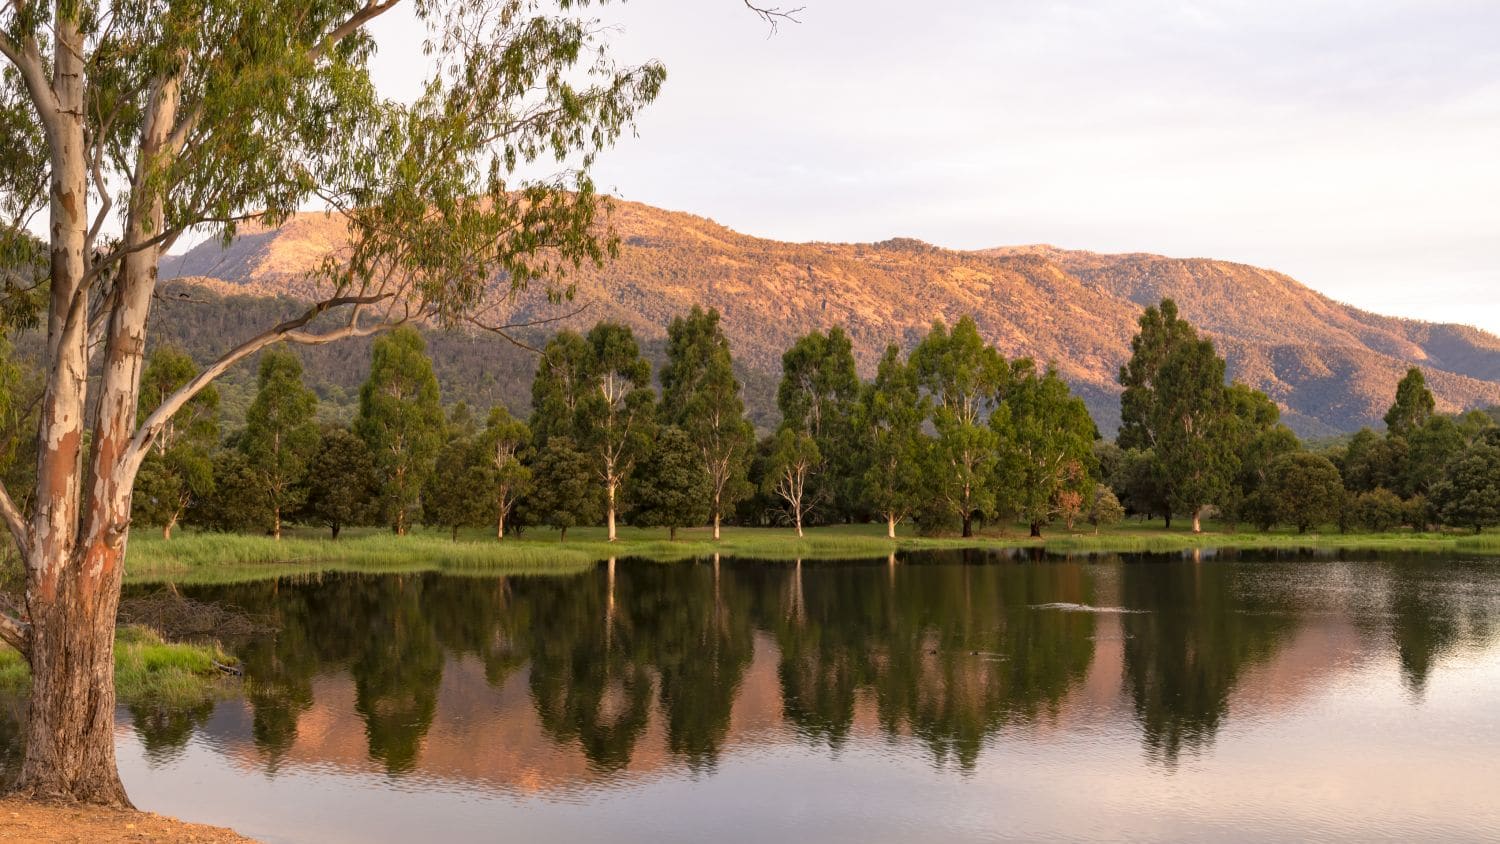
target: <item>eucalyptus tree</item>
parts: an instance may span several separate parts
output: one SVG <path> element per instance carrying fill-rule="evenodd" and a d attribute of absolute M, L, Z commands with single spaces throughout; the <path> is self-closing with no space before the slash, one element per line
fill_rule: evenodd
<path fill-rule="evenodd" d="M 707 521 L 709 507 L 708 480 L 695 448 L 686 433 L 676 426 L 662 426 L 652 439 L 651 447 L 638 465 L 639 477 L 633 485 L 631 523 L 640 526 L 666 526 L 669 530 L 669 539 L 676 541 L 678 529 Z"/>
<path fill-rule="evenodd" d="M 290 350 L 272 349 L 262 355 L 258 377 L 258 391 L 246 414 L 246 427 L 239 443 L 257 474 L 261 491 L 272 519 L 271 532 L 276 539 L 281 539 L 284 514 L 301 505 L 306 493 L 303 483 L 308 463 L 319 444 L 319 433 L 314 421 L 318 396 L 303 384 L 301 359 Z"/>
<path fill-rule="evenodd" d="M 588 390 L 591 349 L 587 340 L 580 333 L 565 329 L 554 334 L 541 351 L 532 385 L 532 413 L 528 424 L 539 448 L 545 447 L 553 437 L 565 437 L 576 441 L 579 436 L 579 412 Z"/>
<path fill-rule="evenodd" d="M 353 427 L 368 445 L 376 467 L 384 517 L 397 536 L 405 535 L 419 510 L 421 492 L 443 439 L 445 420 L 440 401 L 439 388 L 422 336 L 412 327 L 401 327 L 378 339 L 374 344 L 370 376 L 361 388 L 358 413 Z"/>
<path fill-rule="evenodd" d="M 928 336 L 913 350 L 910 360 L 922 388 L 932 402 L 932 423 L 937 435 L 929 451 L 926 472 L 930 493 L 948 515 L 961 521 L 963 537 L 971 536 L 974 515 L 992 512 L 996 504 L 997 435 L 986 421 L 1008 379 L 1008 365 L 999 352 L 984 342 L 973 319 L 965 316 L 950 330 L 941 322 L 935 322 Z"/>
<path fill-rule="evenodd" d="M 496 539 L 504 540 L 507 520 L 521 498 L 531 487 L 532 471 L 522 460 L 523 452 L 531 445 L 532 434 L 525 422 L 512 416 L 502 405 L 491 410 L 485 427 L 479 434 L 479 447 L 489 464 L 488 479 L 488 495 L 496 527 Z"/>
<path fill-rule="evenodd" d="M 369 518 L 376 496 L 377 481 L 374 461 L 368 446 L 363 439 L 343 427 L 332 427 L 322 432 L 318 446 L 308 464 L 307 479 L 307 493 L 304 504 L 305 517 L 330 529 L 331 538 L 336 540 L 345 526 L 362 523 Z"/>
<path fill-rule="evenodd" d="M 133 503 L 132 515 L 145 523 L 159 525 L 164 538 L 170 539 L 171 533 L 195 498 L 207 496 L 213 489 L 213 452 L 218 443 L 219 427 L 219 399 L 216 389 L 210 388 L 198 393 L 167 420 L 143 461 L 135 481 L 134 493 L 140 496 L 139 504 Z M 141 377 L 138 415 L 144 419 L 154 413 L 166 399 L 199 373 L 196 365 L 184 352 L 170 348 L 159 348 L 153 352 Z"/>
<path fill-rule="evenodd" d="M 1420 368 L 1410 367 L 1397 386 L 1395 400 L 1384 417 L 1388 435 L 1396 436 L 1408 436 L 1414 431 L 1424 426 L 1435 412 L 1435 398 L 1426 385 L 1424 376 Z"/>
<path fill-rule="evenodd" d="M 855 416 L 862 388 L 857 371 L 850 338 L 841 327 L 835 326 L 826 332 L 814 331 L 799 338 L 782 356 L 782 378 L 778 385 L 777 402 L 783 424 L 810 435 L 818 447 L 823 464 L 816 475 L 817 499 L 831 508 L 835 516 L 848 517 L 858 504 L 857 479 L 860 452 L 855 446 Z"/>
<path fill-rule="evenodd" d="M 636 462 L 650 445 L 649 437 L 655 418 L 655 393 L 650 389 L 651 367 L 641 354 L 631 328 L 620 324 L 601 322 L 590 331 L 586 339 L 590 352 L 586 360 L 586 388 L 578 408 L 578 433 L 581 446 L 594 463 L 594 470 L 603 487 L 603 497 L 608 541 L 617 540 L 616 519 L 622 485 L 628 480 Z"/>
<path fill-rule="evenodd" d="M 746 477 L 756 443 L 754 427 L 746 417 L 741 385 L 733 373 L 733 362 L 728 340 L 721 327 L 719 312 L 694 307 L 687 316 L 674 318 L 667 329 L 666 361 L 659 373 L 662 390 L 660 413 L 663 422 L 682 428 L 697 450 L 709 480 L 711 520 L 714 540 L 719 540 L 722 517 L 734 504 L 754 492 Z"/>
<path fill-rule="evenodd" d="M 1004 407 L 990 417 L 1000 449 L 997 484 L 1001 494 L 1009 497 L 1034 537 L 1041 535 L 1041 527 L 1061 515 L 1076 515 L 1083 512 L 1084 493 L 1092 491 L 1091 467 L 1098 431 L 1082 399 L 1073 395 L 1066 382 L 1051 368 L 1039 373 L 1031 360 L 1021 359 L 1012 364 L 1010 377 L 1004 389 Z"/>
<path fill-rule="evenodd" d="M 821 464 L 821 457 L 816 442 L 811 435 L 785 425 L 772 437 L 767 470 L 763 483 L 766 492 L 773 494 L 783 501 L 787 514 L 792 520 L 798 536 L 804 536 L 803 526 L 812 498 L 809 492 L 809 486 Z"/>
<path fill-rule="evenodd" d="M 421 492 L 422 517 L 425 525 L 449 528 L 451 537 L 456 542 L 460 528 L 477 526 L 488 521 L 490 514 L 487 498 L 489 483 L 488 464 L 474 439 L 460 435 L 451 437 L 438 450 L 433 471 L 425 478 Z"/>
<path fill-rule="evenodd" d="M 1443 476 L 1432 488 L 1433 503 L 1444 523 L 1459 527 L 1473 528 L 1477 534 L 1485 528 L 1500 524 L 1500 447 L 1487 438 L 1470 446 L 1449 463 Z"/>
<path fill-rule="evenodd" d="M 613 241 L 598 225 L 601 204 L 588 175 L 594 160 L 656 95 L 665 76 L 659 64 L 623 65 L 609 59 L 606 28 L 583 16 L 581 0 L 16 0 L 0 10 L 0 54 L 8 63 L 0 106 L 8 142 L 0 156 L 0 254 L 13 255 L 27 222 L 46 217 L 44 388 L 38 416 L 35 503 L 24 513 L 10 493 L 0 494 L 0 510 L 27 570 L 24 611 L 0 615 L 0 635 L 27 655 L 32 678 L 25 750 L 16 788 L 26 794 L 126 805 L 113 758 L 113 633 L 136 473 L 171 418 L 233 364 L 279 341 L 314 344 L 373 333 L 413 318 L 482 322 L 475 310 L 498 271 L 513 291 L 543 280 L 555 289 L 567 268 L 608 255 Z M 348 243 L 323 266 L 320 299 L 303 314 L 251 334 L 167 397 L 143 420 L 136 419 L 137 390 L 161 256 L 191 230 L 228 239 L 246 219 L 273 226 L 314 202 L 347 224 Z M 427 37 L 428 65 L 419 94 L 406 102 L 383 95 L 370 72 L 372 20 L 406 5 Z"/>
<path fill-rule="evenodd" d="M 1225 364 L 1210 340 L 1200 338 L 1191 324 L 1180 318 L 1174 301 L 1165 298 L 1158 306 L 1148 307 L 1139 321 L 1139 331 L 1131 340 L 1132 357 L 1120 371 L 1122 423 L 1117 442 L 1124 448 L 1150 448 L 1165 483 L 1172 508 L 1190 514 L 1194 533 L 1200 532 L 1203 508 L 1222 499 L 1237 468 L 1233 446 L 1231 401 L 1225 382 Z"/>
<path fill-rule="evenodd" d="M 569 527 L 598 522 L 602 510 L 598 487 L 594 482 L 593 467 L 589 456 L 580 451 L 569 437 L 554 437 L 539 450 L 533 469 L 533 490 L 526 500 L 526 509 L 533 521 L 559 529 L 559 541 L 565 541 Z"/>
<path fill-rule="evenodd" d="M 867 467 L 860 479 L 862 492 L 869 507 L 885 519 L 888 539 L 896 539 L 896 526 L 922 504 L 923 490 L 922 468 L 928 443 L 922 428 L 929 411 L 927 398 L 922 395 L 915 371 L 902 357 L 899 346 L 889 345 L 880 361 L 874 382 L 864 390 L 857 413 L 858 448 L 863 451 Z"/>

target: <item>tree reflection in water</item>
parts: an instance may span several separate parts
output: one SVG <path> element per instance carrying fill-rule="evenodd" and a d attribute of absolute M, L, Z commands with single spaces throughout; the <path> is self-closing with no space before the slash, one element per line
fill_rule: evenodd
<path fill-rule="evenodd" d="M 279 632 L 232 645 L 245 664 L 250 739 L 271 772 L 297 745 L 300 721 L 316 706 L 316 678 L 349 678 L 369 757 L 393 776 L 420 768 L 425 738 L 439 711 L 443 673 L 458 658 L 478 659 L 487 685 L 498 690 L 515 681 L 529 693 L 529 711 L 495 711 L 487 718 L 533 717 L 549 741 L 606 774 L 630 767 L 653 723 L 661 725 L 666 756 L 690 771 L 712 771 L 725 751 L 760 640 L 766 642 L 781 709 L 772 716 L 806 741 L 838 751 L 860 730 L 916 739 L 937 765 L 973 771 L 986 745 L 1003 733 L 1057 720 L 1089 676 L 1121 666 L 1120 684 L 1150 757 L 1168 765 L 1211 744 L 1228 717 L 1232 695 L 1250 667 L 1268 662 L 1293 636 L 1329 575 L 1315 563 L 1253 564 L 1142 557 L 1084 562 L 1039 556 L 1019 559 L 965 552 L 932 552 L 866 563 L 700 561 L 668 564 L 623 559 L 576 576 L 334 575 L 192 590 L 193 596 L 273 617 Z M 1453 566 L 1394 563 L 1363 566 L 1353 595 L 1378 595 L 1379 613 L 1350 604 L 1342 608 L 1374 648 L 1394 650 L 1409 688 L 1419 694 L 1438 662 L 1452 650 L 1489 640 L 1496 574 L 1484 567 L 1458 570 L 1473 583 L 1454 589 Z M 211 709 L 182 713 L 133 711 L 134 727 L 154 756 L 180 748 L 208 717 Z M 1045 607 L 1086 608 L 1117 603 L 1130 611 L 1103 629 L 1098 613 Z M 10 757 L 12 721 L 0 718 L 0 767 Z"/>

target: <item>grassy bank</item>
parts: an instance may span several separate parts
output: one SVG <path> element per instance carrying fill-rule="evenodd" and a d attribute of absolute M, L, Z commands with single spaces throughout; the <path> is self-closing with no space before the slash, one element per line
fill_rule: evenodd
<path fill-rule="evenodd" d="M 667 561 L 718 554 L 769 559 L 850 559 L 880 557 L 896 551 L 931 549 L 987 549 L 1040 548 L 1059 553 L 1169 552 L 1200 548 L 1279 549 L 1325 549 L 1500 553 L 1500 533 L 1361 533 L 1227 532 L 1212 525 L 1197 536 L 1184 527 L 1165 528 L 1132 524 L 1094 532 L 1055 530 L 1040 540 L 1027 537 L 1023 528 L 987 532 L 973 538 L 917 536 L 905 529 L 891 542 L 878 524 L 811 528 L 803 538 L 784 528 L 725 528 L 722 540 L 715 543 L 707 529 L 680 530 L 678 542 L 668 541 L 666 531 L 624 528 L 617 543 L 606 542 L 603 528 L 574 528 L 563 543 L 553 531 L 535 528 L 499 543 L 485 531 L 464 532 L 455 542 L 443 531 L 420 531 L 402 538 L 377 529 L 352 530 L 335 542 L 321 532 L 298 530 L 278 541 L 268 537 L 184 532 L 169 540 L 139 532 L 131 537 L 126 571 L 132 581 L 235 582 L 303 572 L 341 570 L 386 572 L 567 573 L 611 557 L 641 557 Z"/>
<path fill-rule="evenodd" d="M 235 661 L 216 645 L 168 643 L 147 628 L 127 625 L 116 632 L 115 675 L 117 697 L 123 703 L 148 703 L 171 707 L 189 706 L 219 697 L 232 689 L 234 685 L 215 664 L 228 665 Z M 0 645 L 0 691 L 18 692 L 24 689 L 30 680 L 27 664 L 20 654 L 11 648 Z"/>

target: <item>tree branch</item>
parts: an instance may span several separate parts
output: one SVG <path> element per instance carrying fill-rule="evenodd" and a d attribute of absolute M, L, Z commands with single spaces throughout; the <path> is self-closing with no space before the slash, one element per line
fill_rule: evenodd
<path fill-rule="evenodd" d="M 28 38 L 19 43 L 0 32 L 0 55 L 4 55 L 19 71 L 30 95 L 38 117 L 46 128 L 50 141 L 53 135 L 60 104 L 47 78 L 46 70 L 34 39 Z"/>
<path fill-rule="evenodd" d="M 744 0 L 744 5 L 755 14 L 768 24 L 771 34 L 775 34 L 778 30 L 779 24 L 784 21 L 795 23 L 801 23 L 796 16 L 805 10 L 805 6 L 788 9 L 783 9 L 779 7 L 765 7 L 756 5 L 752 0 Z"/>
<path fill-rule="evenodd" d="M 24 516 L 17 506 L 4 485 L 0 482 L 0 516 L 4 519 L 23 561 L 28 557 L 30 549 L 30 533 Z"/>
<path fill-rule="evenodd" d="M 498 335 L 503 339 L 522 349 L 538 354 L 543 354 L 542 350 L 516 338 L 509 333 L 513 329 L 533 327 L 564 321 L 582 313 L 594 303 L 588 302 L 568 313 L 557 316 L 517 323 L 498 324 L 488 324 L 473 316 L 467 317 L 467 321 L 478 328 Z"/>
<path fill-rule="evenodd" d="M 394 294 L 384 293 L 375 295 L 334 297 L 315 304 L 302 315 L 279 324 L 246 341 L 220 358 L 163 401 L 138 429 L 125 452 L 131 473 L 136 469 L 153 440 L 170 419 L 195 396 L 237 362 L 264 348 L 282 340 L 305 345 L 319 345 L 346 338 L 366 336 L 391 328 L 407 320 L 410 314 L 397 321 L 386 321 L 363 326 L 358 324 L 358 307 L 391 299 Z M 355 318 L 341 328 L 320 334 L 301 331 L 304 327 L 328 311 L 345 306 L 355 306 Z"/>

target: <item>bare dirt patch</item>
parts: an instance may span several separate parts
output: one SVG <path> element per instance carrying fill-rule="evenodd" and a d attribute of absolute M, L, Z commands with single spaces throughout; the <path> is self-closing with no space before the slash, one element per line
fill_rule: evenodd
<path fill-rule="evenodd" d="M 253 844 L 252 840 L 241 836 L 228 829 L 186 823 L 151 813 L 72 805 L 45 804 L 13 799 L 0 799 L 0 842 L 33 842 L 37 844 L 116 844 L 144 842 L 192 842 L 199 844 Z"/>

